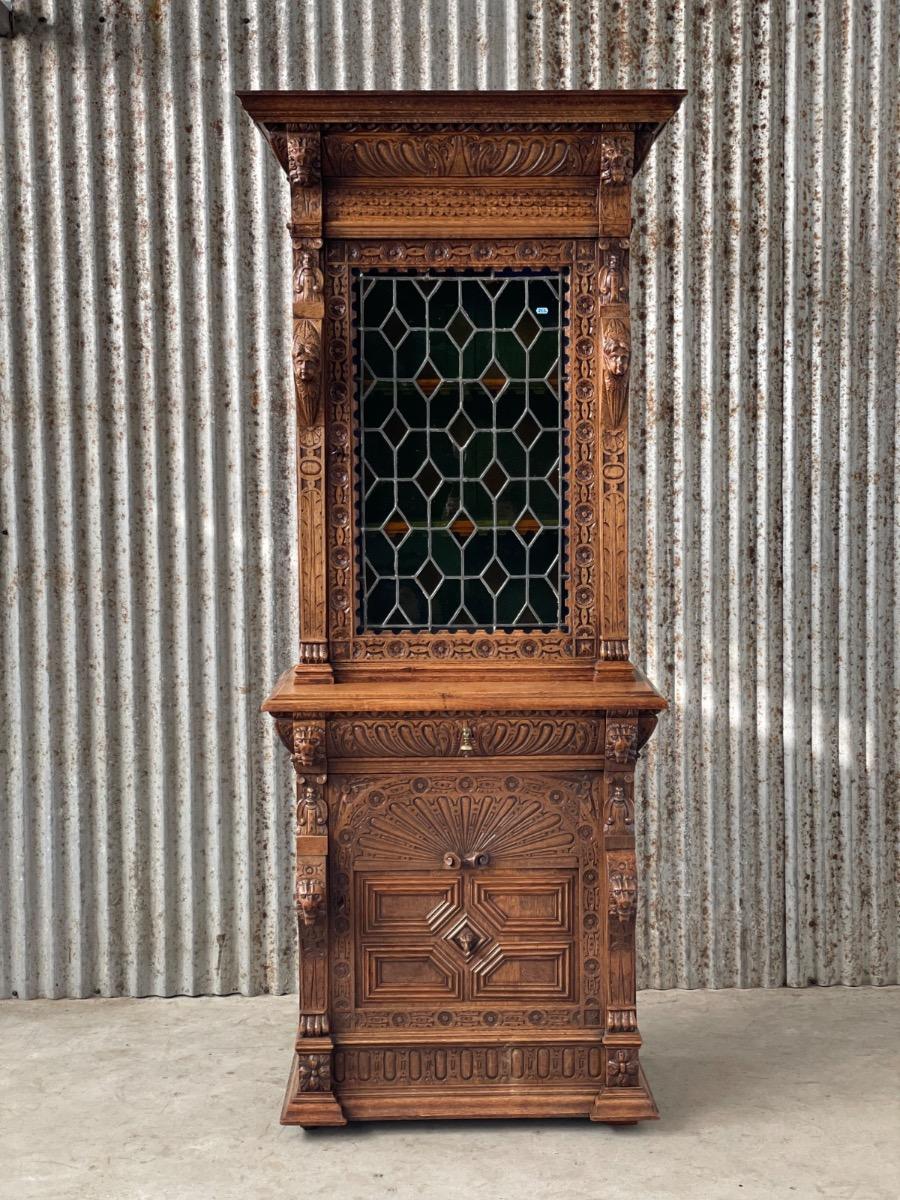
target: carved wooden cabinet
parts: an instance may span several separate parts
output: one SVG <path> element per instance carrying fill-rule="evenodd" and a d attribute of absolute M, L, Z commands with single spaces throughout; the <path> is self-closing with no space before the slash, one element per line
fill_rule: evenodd
<path fill-rule="evenodd" d="M 470 93 L 308 93 L 241 94 L 290 181 L 293 258 L 293 370 L 296 410 L 300 618 L 298 657 L 265 701 L 297 772 L 295 895 L 300 947 L 300 1013 L 282 1121 L 307 1126 L 380 1118 L 585 1115 L 599 1121 L 630 1122 L 657 1114 L 639 1059 L 634 943 L 637 888 L 634 834 L 635 761 L 665 702 L 628 659 L 627 525 L 630 201 L 632 177 L 682 97 L 674 92 Z"/>

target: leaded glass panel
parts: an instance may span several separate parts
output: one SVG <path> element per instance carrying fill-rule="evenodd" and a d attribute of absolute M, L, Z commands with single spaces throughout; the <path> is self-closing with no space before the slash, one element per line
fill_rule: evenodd
<path fill-rule="evenodd" d="M 361 484 L 362 630 L 512 629 L 551 630 L 563 624 L 562 466 L 562 328 L 565 276 L 561 273 L 434 273 L 430 274 L 357 273 Z"/>

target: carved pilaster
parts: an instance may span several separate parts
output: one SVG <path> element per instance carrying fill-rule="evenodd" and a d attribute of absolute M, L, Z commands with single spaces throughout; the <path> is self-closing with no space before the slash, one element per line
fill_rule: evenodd
<path fill-rule="evenodd" d="M 291 192 L 291 233 L 293 252 L 293 323 L 292 358 L 297 424 L 298 501 L 300 598 L 300 639 L 298 673 L 312 679 L 329 680 L 325 562 L 325 435 L 322 397 L 323 361 L 324 276 L 322 269 L 322 209 L 321 140 L 319 132 L 294 125 L 285 132 L 285 157 Z"/>
<path fill-rule="evenodd" d="M 283 716 L 276 718 L 276 730 L 290 754 L 296 777 L 295 837 L 296 845 L 295 901 L 299 949 L 299 1013 L 294 1062 L 281 1120 L 308 1126 L 345 1124 L 343 1114 L 332 1090 L 332 1041 L 330 1037 L 328 974 L 328 809 L 326 796 L 327 770 L 325 722 L 298 717 Z"/>
<path fill-rule="evenodd" d="M 631 352 L 630 326 L 625 305 L 602 307 L 599 325 L 599 350 L 601 389 L 601 451 L 599 463 L 601 504 L 600 539 L 601 571 L 601 659 L 628 659 L 628 482 L 627 459 L 628 392 Z"/>
<path fill-rule="evenodd" d="M 606 1025 L 607 1035 L 636 1033 L 635 954 L 635 922 L 637 903 L 637 879 L 634 843 L 634 775 L 639 743 L 639 720 L 637 716 L 608 714 L 605 736 L 602 815 L 607 887 L 607 933 L 609 968 Z M 616 1084 L 623 1085 L 625 1081 L 618 1079 Z"/>

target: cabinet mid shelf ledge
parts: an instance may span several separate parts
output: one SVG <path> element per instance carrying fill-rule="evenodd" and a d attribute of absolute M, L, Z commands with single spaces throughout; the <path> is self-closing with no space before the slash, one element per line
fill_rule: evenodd
<path fill-rule="evenodd" d="M 635 996 L 634 770 L 665 701 L 630 660 L 628 644 L 628 426 L 631 335 L 629 280 L 632 180 L 685 93 L 673 91 L 571 92 L 263 92 L 238 94 L 286 173 L 291 204 L 293 369 L 296 428 L 298 540 L 299 604 L 298 652 L 264 703 L 296 769 L 296 908 L 300 955 L 298 1023 L 282 1121 L 304 1127 L 384 1118 L 574 1116 L 624 1124 L 658 1115 L 642 1068 Z"/>

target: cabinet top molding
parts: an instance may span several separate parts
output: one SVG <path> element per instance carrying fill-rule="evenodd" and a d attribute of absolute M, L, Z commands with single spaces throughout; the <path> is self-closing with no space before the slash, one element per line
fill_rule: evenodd
<path fill-rule="evenodd" d="M 638 90 L 404 91 L 239 91 L 237 95 L 248 114 L 262 128 L 292 124 L 331 126 L 388 124 L 417 126 L 474 123 L 482 126 L 515 124 L 559 126 L 570 125 L 623 125 L 636 128 L 642 135 L 637 148 L 635 170 L 662 128 L 677 111 L 686 94 L 685 90 Z"/>

